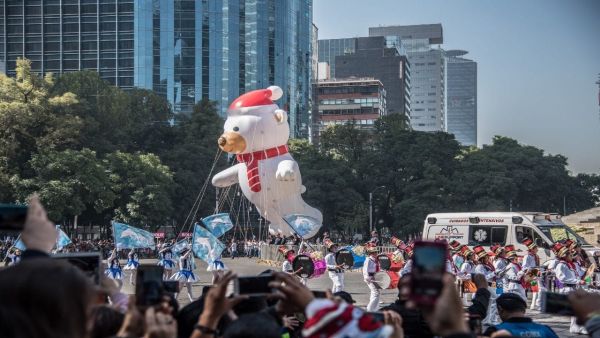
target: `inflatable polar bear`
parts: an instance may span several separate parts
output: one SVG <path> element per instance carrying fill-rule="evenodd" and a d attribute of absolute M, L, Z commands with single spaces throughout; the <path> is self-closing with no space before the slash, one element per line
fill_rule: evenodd
<path fill-rule="evenodd" d="M 304 238 L 314 237 L 322 224 L 322 216 L 321 212 L 305 203 L 300 195 L 306 190 L 302 183 L 298 164 L 288 152 L 289 126 L 287 122 L 287 113 L 279 108 L 273 101 L 282 97 L 282 89 L 276 86 L 272 86 L 266 89 L 252 91 L 242 95 L 232 102 L 228 110 L 223 133 L 218 140 L 219 147 L 226 152 L 235 154 L 239 163 L 215 175 L 211 181 L 214 186 L 222 188 L 239 183 L 243 193 L 257 208 L 261 216 L 270 222 L 269 231 L 274 234 L 278 233 L 287 236 L 295 233 L 284 220 L 284 216 L 298 214 L 311 217 L 318 221 L 318 226 L 311 230 Z"/>

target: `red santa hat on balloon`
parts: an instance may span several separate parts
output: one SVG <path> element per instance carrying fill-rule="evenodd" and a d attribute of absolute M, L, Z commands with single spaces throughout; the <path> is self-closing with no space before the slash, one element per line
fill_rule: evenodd
<path fill-rule="evenodd" d="M 273 102 L 283 97 L 283 92 L 281 88 L 277 86 L 271 86 L 267 88 L 255 90 L 248 92 L 240 96 L 231 103 L 228 110 L 228 115 L 233 115 L 254 114 L 264 112 L 272 112 L 280 108 Z"/>

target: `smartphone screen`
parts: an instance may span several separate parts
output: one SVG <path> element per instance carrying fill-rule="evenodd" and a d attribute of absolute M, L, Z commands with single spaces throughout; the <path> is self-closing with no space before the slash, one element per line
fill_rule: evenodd
<path fill-rule="evenodd" d="M 367 314 L 371 315 L 376 321 L 380 322 L 384 322 L 385 320 L 383 312 L 367 312 Z"/>
<path fill-rule="evenodd" d="M 235 293 L 239 295 L 250 295 L 259 296 L 266 295 L 272 293 L 272 288 L 268 284 L 275 279 L 273 275 L 262 275 L 259 276 L 238 277 L 235 283 Z"/>
<path fill-rule="evenodd" d="M 66 253 L 56 254 L 52 256 L 52 258 L 61 260 L 65 260 L 72 264 L 80 269 L 93 280 L 95 284 L 100 284 L 100 272 L 101 254 L 98 252 L 90 252 L 88 253 Z"/>
<path fill-rule="evenodd" d="M 6 204 L 0 204 L 0 231 L 15 232 L 19 232 L 23 230 L 25 221 L 26 220 L 28 207 L 24 205 Z"/>
<path fill-rule="evenodd" d="M 545 313 L 550 313 L 559 315 L 564 316 L 574 316 L 574 312 L 568 299 L 566 294 L 562 294 L 549 292 L 542 292 L 541 299 L 541 311 Z"/>
<path fill-rule="evenodd" d="M 319 291 L 313 290 L 312 292 L 314 297 L 317 298 L 326 298 L 327 296 L 325 291 Z"/>
<path fill-rule="evenodd" d="M 445 270 L 447 252 L 446 245 L 442 243 L 420 241 L 415 243 L 413 254 L 413 265 L 411 275 L 411 297 L 416 303 L 429 306 L 433 305 L 440 294 L 443 286 L 442 278 Z"/>
<path fill-rule="evenodd" d="M 137 269 L 136 282 L 136 303 L 140 306 L 152 306 L 157 304 L 161 301 L 163 292 L 163 266 L 141 264 Z"/>

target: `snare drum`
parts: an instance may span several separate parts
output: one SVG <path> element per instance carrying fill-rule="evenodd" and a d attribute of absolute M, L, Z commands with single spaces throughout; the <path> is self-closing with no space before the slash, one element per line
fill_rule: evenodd
<path fill-rule="evenodd" d="M 304 278 L 308 278 L 313 275 L 315 271 L 315 267 L 312 258 L 304 254 L 300 254 L 295 257 L 292 263 L 293 270 L 299 277 Z"/>
<path fill-rule="evenodd" d="M 390 270 L 391 264 L 391 258 L 387 255 L 389 254 L 379 254 L 377 257 L 377 259 L 379 263 L 380 268 L 385 271 L 386 271 Z"/>
<path fill-rule="evenodd" d="M 400 278 L 397 272 L 391 271 L 387 271 L 388 275 L 390 278 L 390 284 L 388 287 L 388 289 L 394 289 L 398 287 L 399 282 Z"/>
<path fill-rule="evenodd" d="M 387 289 L 390 287 L 391 283 L 391 278 L 387 271 L 381 271 L 376 273 L 375 272 L 373 279 L 374 279 L 374 283 L 379 286 L 379 288 L 383 289 Z"/>
<path fill-rule="evenodd" d="M 336 262 L 336 264 L 341 266 L 345 269 L 349 269 L 353 267 L 354 265 L 354 259 L 352 253 L 349 249 L 344 248 L 339 250 L 338 251 L 335 256 Z"/>

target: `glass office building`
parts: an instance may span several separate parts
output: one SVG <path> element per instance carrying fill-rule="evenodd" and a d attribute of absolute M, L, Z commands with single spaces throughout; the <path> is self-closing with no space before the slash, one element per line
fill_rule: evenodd
<path fill-rule="evenodd" d="M 351 54 L 355 53 L 356 49 L 356 44 L 357 38 L 342 38 L 338 39 L 328 39 L 318 40 L 318 62 L 327 62 L 329 66 L 329 78 L 335 78 L 335 57 L 338 56 Z"/>
<path fill-rule="evenodd" d="M 414 130 L 423 131 L 446 131 L 446 122 L 445 78 L 446 70 L 444 51 L 438 48 L 431 47 L 443 43 L 443 33 L 441 24 L 428 24 L 426 25 L 392 26 L 373 27 L 369 28 L 369 36 L 385 36 L 387 46 L 396 46 L 400 41 L 406 51 L 411 70 L 411 125 Z"/>
<path fill-rule="evenodd" d="M 477 146 L 477 62 L 461 57 L 468 53 L 461 50 L 451 50 L 446 52 L 447 62 L 447 73 L 446 77 L 447 81 L 446 89 L 447 93 L 447 131 L 455 135 L 455 137 L 462 145 L 473 146 Z"/>
<path fill-rule="evenodd" d="M 279 106 L 289 111 L 291 129 L 294 137 L 307 137 L 311 70 L 312 0 L 29 0 L 0 0 L 0 69 L 13 76 L 16 57 L 26 57 L 32 60 L 33 70 L 43 73 L 50 72 L 58 73 L 87 69 L 95 70 L 109 82 L 126 89 L 137 87 L 154 90 L 167 98 L 176 112 L 189 112 L 197 101 L 205 97 L 215 101 L 224 115 L 230 102 L 246 91 L 276 85 L 282 87 L 284 94 Z"/>

